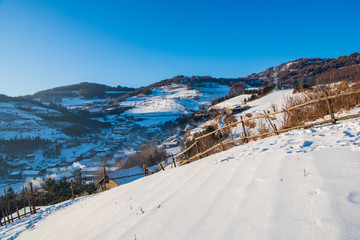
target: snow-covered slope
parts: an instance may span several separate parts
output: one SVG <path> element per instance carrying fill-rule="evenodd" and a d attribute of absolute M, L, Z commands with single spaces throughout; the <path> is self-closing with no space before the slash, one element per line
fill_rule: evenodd
<path fill-rule="evenodd" d="M 49 116 L 57 116 L 62 114 L 57 111 L 29 104 L 14 102 L 0 102 L 0 127 L 1 139 L 10 139 L 32 137 L 40 136 L 46 139 L 52 139 L 55 135 L 59 138 L 69 138 L 57 129 L 50 125 L 40 117 L 36 116 L 36 114 L 45 114 Z"/>
<path fill-rule="evenodd" d="M 33 226 L 20 235 L 19 239 L 182 239 L 339 239 L 357 239 L 360 235 L 360 145 L 360 119 L 343 121 L 335 125 L 326 125 L 305 130 L 299 130 L 261 140 L 231 149 L 175 169 L 170 169 L 96 195 L 77 200 L 71 206 L 48 208 L 44 217 L 33 218 L 26 223 L 20 222 L 23 226 Z M 4 238 L 18 235 L 22 228 L 14 228 L 15 223 L 2 228 L 0 237 Z"/>
<path fill-rule="evenodd" d="M 180 116 L 195 112 L 199 110 L 203 107 L 209 106 L 214 99 L 221 97 L 227 94 L 229 90 L 228 86 L 212 83 L 208 83 L 201 86 L 194 86 L 194 89 L 190 89 L 184 84 L 172 84 L 155 89 L 153 89 L 151 94 L 147 95 L 138 95 L 127 99 L 119 104 L 122 106 L 134 107 L 123 114 L 126 116 L 131 116 L 138 119 L 137 124 L 147 127 L 153 125 L 153 126 L 161 124 L 167 121 L 174 121 Z"/>
<path fill-rule="evenodd" d="M 275 106 L 278 108 L 283 108 L 284 102 L 286 99 L 292 96 L 293 89 L 288 89 L 290 90 L 276 90 L 269 94 L 263 97 L 245 104 L 244 100 L 249 98 L 252 94 L 243 94 L 232 98 L 217 104 L 211 108 L 220 109 L 226 108 L 230 109 L 235 107 L 240 106 L 248 105 L 251 109 L 250 111 L 265 110 L 265 109 L 270 110 L 271 106 Z"/>

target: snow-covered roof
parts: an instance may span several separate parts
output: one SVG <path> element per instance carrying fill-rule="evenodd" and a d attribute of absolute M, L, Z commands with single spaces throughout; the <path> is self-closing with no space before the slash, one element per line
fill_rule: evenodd
<path fill-rule="evenodd" d="M 26 170 L 22 172 L 23 175 L 30 176 L 34 176 L 39 175 L 40 171 L 32 170 Z"/>

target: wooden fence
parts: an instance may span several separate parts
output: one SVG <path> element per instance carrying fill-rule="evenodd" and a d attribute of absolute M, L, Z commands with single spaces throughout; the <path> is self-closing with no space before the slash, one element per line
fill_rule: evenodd
<path fill-rule="evenodd" d="M 213 153 L 225 150 L 228 147 L 232 147 L 238 143 L 243 144 L 248 142 L 249 140 L 261 138 L 276 134 L 275 135 L 297 129 L 306 128 L 327 123 L 332 123 L 334 124 L 338 121 L 346 119 L 356 118 L 360 117 L 360 114 L 350 115 L 343 117 L 335 117 L 332 104 L 332 100 L 336 98 L 347 96 L 354 94 L 359 94 L 360 90 L 348 92 L 340 94 L 318 98 L 292 107 L 272 112 L 265 112 L 262 114 L 244 119 L 241 116 L 240 120 L 217 129 L 211 132 L 195 138 L 194 143 L 184 150 L 173 157 L 176 161 L 180 161 L 181 165 L 200 159 L 205 155 L 210 155 Z M 316 122 L 283 129 L 278 129 L 276 125 L 272 123 L 271 119 L 274 115 L 287 113 L 312 104 L 319 103 L 323 101 L 327 102 L 328 114 L 330 115 L 330 119 L 319 122 Z M 250 136 L 246 130 L 245 122 L 261 118 L 265 118 L 271 127 L 272 131 L 256 135 Z M 200 144 L 200 140 L 208 137 L 213 136 L 213 143 L 217 138 L 217 142 L 213 144 L 209 148 L 201 150 L 199 146 Z M 232 128 L 240 124 L 242 127 L 242 136 L 237 138 L 232 135 L 231 128 Z M 231 137 L 224 138 L 223 140 L 221 132 L 226 130 L 229 130 Z"/>
<path fill-rule="evenodd" d="M 4 226 L 14 221 L 14 220 L 23 218 L 29 215 L 36 214 L 39 209 L 35 207 L 35 196 L 33 190 L 32 183 L 30 183 L 30 192 L 25 188 L 23 188 L 23 195 L 19 198 L 17 194 L 13 194 L 7 193 L 4 189 L 4 195 L 0 199 L 0 212 L 1 216 L 0 221 L 0 226 Z"/>
<path fill-rule="evenodd" d="M 349 115 L 342 117 L 335 117 L 331 100 L 340 97 L 355 94 L 360 94 L 360 90 L 358 91 L 348 92 L 336 95 L 324 97 L 306 102 L 298 105 L 277 111 L 271 112 L 265 112 L 257 116 L 251 117 L 244 119 L 240 116 L 240 120 L 222 127 L 211 132 L 196 138 L 194 142 L 187 148 L 176 155 L 171 157 L 171 161 L 165 165 L 158 163 L 160 171 L 165 171 L 165 166 L 177 167 L 177 162 L 180 160 L 181 165 L 197 160 L 207 154 L 210 155 L 217 152 L 222 151 L 239 143 L 242 144 L 247 143 L 252 139 L 261 138 L 276 134 L 276 135 L 296 129 L 306 128 L 327 123 L 331 123 L 335 124 L 337 121 L 360 117 L 360 114 Z M 286 113 L 305 106 L 321 102 L 326 100 L 330 119 L 318 122 L 282 129 L 278 129 L 276 125 L 271 121 L 271 117 L 277 114 Z M 15 193 L 12 199 L 9 199 L 8 194 L 4 191 L 5 195 L 0 197 L 0 212 L 1 216 L 0 221 L 0 226 L 4 226 L 18 219 L 28 216 L 30 214 L 36 214 L 38 210 L 35 206 L 36 205 L 35 198 L 36 194 L 33 192 L 32 183 L 30 183 L 30 192 L 25 188 L 21 199 L 17 199 L 17 195 Z M 245 125 L 246 122 L 264 117 L 271 127 L 272 131 L 255 135 L 249 135 Z M 216 143 L 212 144 L 209 148 L 201 150 L 199 146 L 199 141 L 209 136 L 213 136 L 213 140 L 216 139 Z M 121 177 L 111 178 L 113 180 L 126 178 L 144 175 L 145 176 L 153 174 L 146 166 L 143 166 L 144 172 L 140 174 L 135 174 Z M 240 124 L 242 127 L 242 136 L 233 138 L 234 137 L 230 129 Z M 106 190 L 106 184 L 110 178 L 108 177 L 104 167 L 103 178 L 97 183 L 102 185 L 102 189 Z M 229 137 L 222 139 L 221 131 L 225 131 L 227 128 L 230 133 L 231 137 Z M 75 199 L 72 179 L 71 181 L 72 199 Z M 190 150 L 193 154 L 188 154 Z"/>
<path fill-rule="evenodd" d="M 149 168 L 144 165 L 143 164 L 143 168 L 144 172 L 142 173 L 129 175 L 117 177 L 109 177 L 107 172 L 106 171 L 105 166 L 103 169 L 103 177 L 98 181 L 96 185 L 100 185 L 102 190 L 107 190 L 107 183 L 109 183 L 109 180 L 118 180 L 133 177 L 139 176 L 143 176 L 152 175 L 153 173 Z M 165 167 L 171 165 L 171 169 L 172 167 L 176 167 L 176 163 L 174 158 L 172 156 L 172 160 L 171 162 L 164 165 L 162 163 L 158 162 L 159 169 L 165 171 Z"/>
<path fill-rule="evenodd" d="M 11 193 L 7 193 L 4 189 L 4 195 L 0 197 L 0 226 L 4 226 L 10 223 L 15 221 L 16 219 L 20 219 L 30 215 L 36 214 L 40 209 L 36 207 L 36 197 L 39 195 L 33 191 L 33 187 L 30 181 L 30 193 L 27 188 L 23 188 L 22 194 Z M 145 175 L 144 176 L 154 174 L 151 170 L 144 165 L 143 168 L 144 172 L 140 174 L 136 174 L 119 177 L 113 178 L 109 178 L 104 166 L 103 177 L 97 184 L 101 184 L 102 190 L 107 190 L 107 181 L 111 179 L 113 180 Z M 159 169 L 165 171 L 165 167 L 171 164 L 171 167 L 176 167 L 176 163 L 173 157 L 171 162 L 165 165 L 158 163 Z M 74 191 L 73 180 L 70 181 L 71 191 L 71 199 L 74 200 L 75 198 Z M 40 197 L 45 198 L 44 195 Z"/>

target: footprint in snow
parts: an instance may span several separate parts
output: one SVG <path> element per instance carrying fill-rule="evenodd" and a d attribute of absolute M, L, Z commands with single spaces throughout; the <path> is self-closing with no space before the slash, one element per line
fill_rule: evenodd
<path fill-rule="evenodd" d="M 360 204 L 360 193 L 356 192 L 350 192 L 347 199 L 348 201 L 354 204 Z"/>
<path fill-rule="evenodd" d="M 354 135 L 347 131 L 344 131 L 344 134 L 347 136 L 353 138 L 351 137 L 356 137 Z"/>
<path fill-rule="evenodd" d="M 302 146 L 301 147 L 303 148 L 311 146 L 313 143 L 312 141 L 304 141 Z"/>
<path fill-rule="evenodd" d="M 220 163 L 228 161 L 235 158 L 233 157 L 235 156 L 231 156 L 229 157 L 228 157 L 224 159 L 220 160 Z"/>

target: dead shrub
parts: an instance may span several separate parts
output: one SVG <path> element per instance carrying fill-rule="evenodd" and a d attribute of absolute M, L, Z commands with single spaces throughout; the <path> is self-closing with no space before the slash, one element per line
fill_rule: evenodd
<path fill-rule="evenodd" d="M 276 112 L 278 109 L 276 104 L 273 103 L 270 105 L 270 109 L 274 112 Z"/>
<path fill-rule="evenodd" d="M 256 127 L 256 122 L 252 120 L 247 120 L 249 121 L 244 121 L 244 125 L 248 128 L 251 129 Z"/>
<path fill-rule="evenodd" d="M 246 118 L 251 118 L 252 117 L 252 113 L 247 113 L 245 114 Z"/>
<path fill-rule="evenodd" d="M 198 144 L 193 147 L 188 151 L 184 154 L 186 159 L 187 158 L 192 158 L 190 157 L 194 156 L 200 152 L 203 152 L 208 149 L 217 144 L 218 144 L 219 140 L 218 140 L 220 136 L 217 134 L 214 133 L 209 135 L 198 140 Z M 185 142 L 184 147 L 185 150 L 195 143 L 195 138 L 206 135 L 207 134 L 215 131 L 217 129 L 213 126 L 207 126 L 207 127 L 204 131 L 200 132 L 194 134 L 194 138 L 192 140 Z M 203 155 L 204 156 L 211 155 L 213 153 L 211 152 L 207 153 L 209 154 Z"/>
<path fill-rule="evenodd" d="M 262 123 L 259 124 L 257 129 L 260 135 L 263 134 L 271 132 L 271 131 L 267 126 L 266 124 Z M 260 138 L 265 138 L 268 136 L 266 135 L 265 135 Z"/>
<path fill-rule="evenodd" d="M 329 109 L 328 104 L 326 100 L 322 100 L 322 101 L 291 110 L 286 113 L 285 119 L 285 123 L 283 124 L 283 128 L 289 128 L 302 125 L 307 122 L 311 122 L 324 117 L 329 114 Z M 313 100 L 326 97 L 327 96 L 337 95 L 346 92 L 358 90 L 356 88 L 360 88 L 358 84 L 354 84 L 350 88 L 346 82 L 341 82 L 340 84 L 334 85 L 331 88 L 330 85 L 324 85 L 313 89 L 313 91 L 304 93 L 302 96 L 292 97 L 288 99 L 285 104 L 285 108 L 289 108 Z M 338 113 L 342 111 L 347 111 L 359 105 L 360 103 L 360 93 L 359 93 L 349 95 L 337 97 L 330 100 L 331 102 L 334 113 Z"/>

